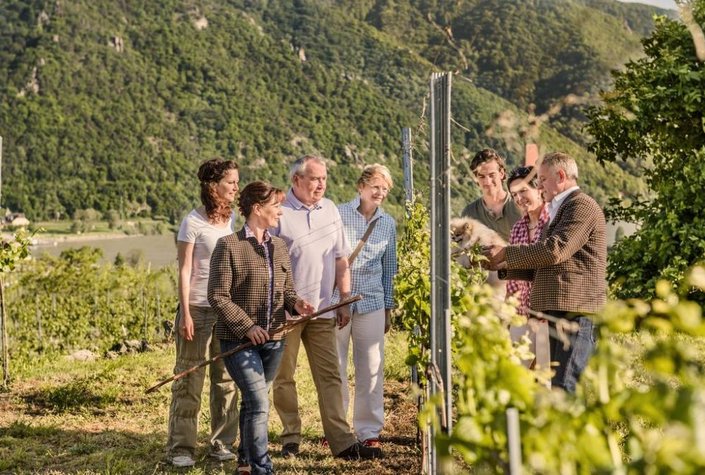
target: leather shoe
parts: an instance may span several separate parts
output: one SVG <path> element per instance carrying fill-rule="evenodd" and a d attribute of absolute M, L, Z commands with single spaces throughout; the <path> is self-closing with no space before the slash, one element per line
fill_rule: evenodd
<path fill-rule="evenodd" d="M 358 442 L 357 442 L 352 445 L 338 454 L 337 457 L 346 460 L 352 460 L 369 459 L 382 458 L 383 454 L 381 449 L 377 447 L 368 447 Z"/>
<path fill-rule="evenodd" d="M 283 445 L 281 452 L 281 456 L 284 458 L 296 458 L 299 454 L 299 443 L 288 443 Z"/>

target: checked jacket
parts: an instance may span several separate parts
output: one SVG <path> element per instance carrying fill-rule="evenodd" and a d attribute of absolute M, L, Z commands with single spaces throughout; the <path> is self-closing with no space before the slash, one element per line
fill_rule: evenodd
<path fill-rule="evenodd" d="M 543 230 L 540 238 L 535 244 L 510 246 L 506 248 L 507 271 L 499 272 L 502 278 L 533 281 L 530 299 L 530 309 L 537 311 L 563 311 L 582 314 L 596 313 L 606 302 L 606 227 L 603 211 L 595 201 L 580 190 L 576 190 L 568 196 L 557 211 L 555 218 Z"/>
<path fill-rule="evenodd" d="M 208 300 L 218 317 L 216 324 L 216 336 L 222 340 L 235 340 L 244 339 L 248 330 L 255 324 L 266 330 L 276 330 L 285 324 L 285 309 L 292 315 L 296 314 L 294 307 L 298 297 L 294 289 L 290 258 L 286 244 L 283 240 L 275 236 L 260 245 L 254 237 L 246 237 L 244 226 L 239 232 L 219 239 L 211 258 L 208 292 Z M 268 268 L 267 255 L 272 257 L 274 289 L 270 317 L 268 310 L 270 279 Z M 272 336 L 273 340 L 284 339 L 284 332 Z M 264 250 L 264 245 L 270 246 L 266 254 Z"/>

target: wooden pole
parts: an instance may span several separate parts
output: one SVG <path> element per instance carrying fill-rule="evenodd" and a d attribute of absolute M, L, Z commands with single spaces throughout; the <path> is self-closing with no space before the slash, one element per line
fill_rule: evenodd
<path fill-rule="evenodd" d="M 2 336 L 3 382 L 3 389 L 8 389 L 10 377 L 9 372 L 9 355 L 8 340 L 6 322 L 5 300 L 4 291 L 4 280 L 0 274 L 0 332 Z"/>
<path fill-rule="evenodd" d="M 251 342 L 246 342 L 230 350 L 221 353 L 201 363 L 171 377 L 160 382 L 146 390 L 146 394 L 152 393 L 162 386 L 170 382 L 178 380 L 202 367 L 206 366 L 225 357 L 255 345 Z M 331 311 L 358 301 L 362 300 L 362 296 L 356 295 L 333 305 L 327 307 L 311 314 L 289 322 L 277 329 L 269 332 L 270 337 L 283 332 L 288 332 L 291 328 L 300 324 L 306 322 Z"/>
<path fill-rule="evenodd" d="M 144 287 L 142 287 L 141 292 L 141 299 L 143 314 L 143 339 L 145 342 L 148 341 L 148 318 L 146 300 Z"/>
<path fill-rule="evenodd" d="M 37 331 L 39 343 L 39 346 L 43 348 L 43 335 L 41 317 L 41 311 L 39 301 L 39 297 L 37 294 L 35 297 L 35 312 L 37 324 Z"/>
<path fill-rule="evenodd" d="M 509 475 L 521 475 L 522 471 L 521 452 L 521 442 L 520 431 L 519 414 L 517 408 L 511 407 L 506 410 L 507 422 L 508 443 L 509 461 Z"/>

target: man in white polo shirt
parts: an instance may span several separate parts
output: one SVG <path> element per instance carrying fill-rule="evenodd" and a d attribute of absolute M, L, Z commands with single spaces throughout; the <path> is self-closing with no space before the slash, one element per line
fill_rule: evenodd
<path fill-rule="evenodd" d="M 297 294 L 318 309 L 330 305 L 335 283 L 343 299 L 350 296 L 350 276 L 347 257 L 350 253 L 350 248 L 344 233 L 341 219 L 336 205 L 324 196 L 326 188 L 327 172 L 325 161 L 320 157 L 309 155 L 296 160 L 290 170 L 291 188 L 283 204 L 279 226 L 270 231 L 287 242 L 293 269 L 294 283 Z M 299 413 L 296 385 L 294 378 L 299 347 L 303 341 L 318 396 L 318 400 L 324 434 L 334 455 L 346 459 L 375 458 L 382 456 L 379 448 L 367 447 L 357 441 L 347 421 L 342 402 L 342 390 L 336 344 L 335 326 L 344 327 L 350 320 L 349 308 L 345 307 L 338 311 L 294 327 L 287 335 L 285 348 L 278 374 L 273 385 L 273 401 L 282 423 L 282 457 L 294 457 L 298 456 L 301 437 L 301 421 Z"/>

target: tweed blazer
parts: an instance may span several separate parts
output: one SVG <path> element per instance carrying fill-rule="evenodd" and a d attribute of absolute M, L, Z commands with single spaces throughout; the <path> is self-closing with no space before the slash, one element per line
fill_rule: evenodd
<path fill-rule="evenodd" d="M 294 288 L 289 254 L 285 241 L 273 235 L 268 245 L 269 255 L 273 258 L 274 287 L 271 323 L 267 321 L 267 301 L 269 297 L 269 273 L 263 245 L 259 244 L 255 238 L 246 238 L 244 226 L 239 232 L 219 239 L 211 257 L 208 291 L 208 301 L 217 314 L 216 335 L 220 340 L 236 340 L 245 339 L 247 331 L 256 324 L 268 331 L 277 329 L 285 324 L 285 310 L 295 315 L 294 306 L 298 298 Z M 271 337 L 275 340 L 283 339 L 283 332 Z"/>
<path fill-rule="evenodd" d="M 562 311 L 584 314 L 596 313 L 606 302 L 606 225 L 602 209 L 592 198 L 577 189 L 568 196 L 558 209 L 555 217 L 551 223 L 544 227 L 540 238 L 535 244 L 510 246 L 506 248 L 507 271 L 500 273 L 500 277 L 519 280 L 533 280 L 533 285 L 530 297 L 530 309 L 537 311 Z"/>

